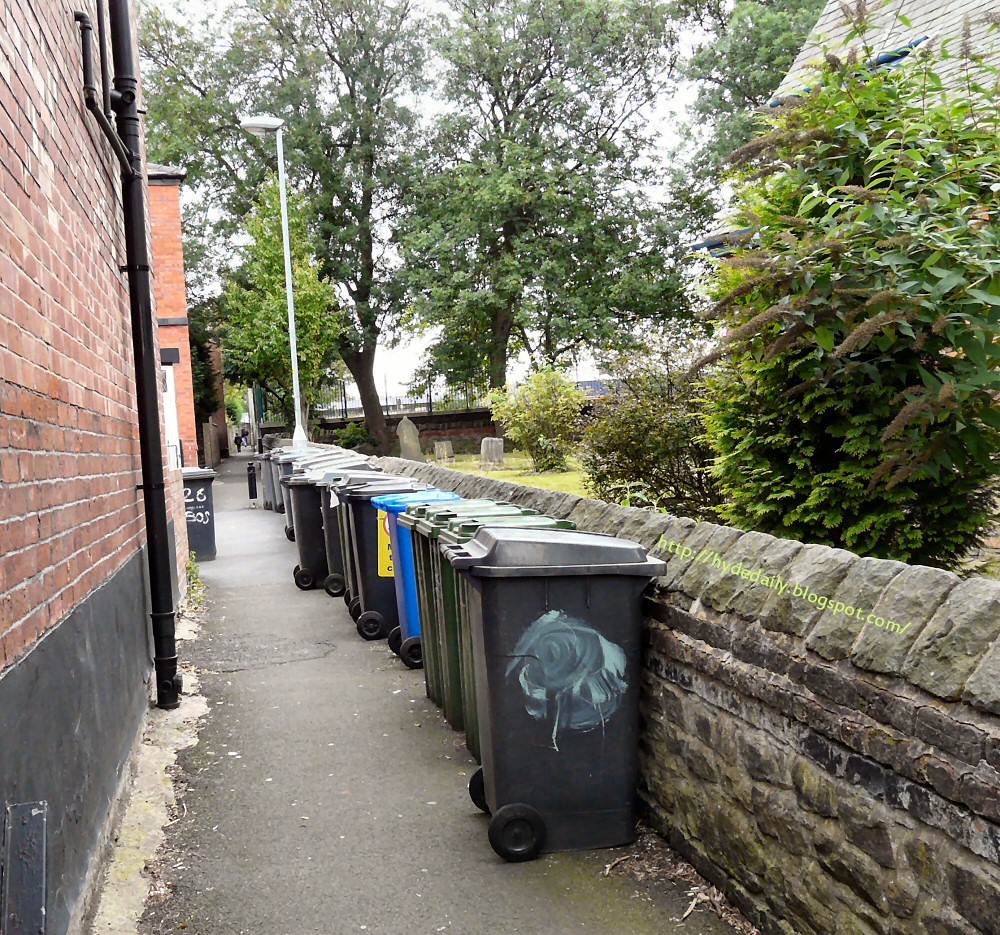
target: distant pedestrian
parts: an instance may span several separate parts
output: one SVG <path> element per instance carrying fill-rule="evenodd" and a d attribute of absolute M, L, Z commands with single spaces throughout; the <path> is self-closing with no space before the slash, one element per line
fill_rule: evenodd
<path fill-rule="evenodd" d="M 243 440 L 242 434 L 238 432 L 235 436 L 235 439 L 234 439 L 236 447 L 238 453 L 240 453 Z"/>

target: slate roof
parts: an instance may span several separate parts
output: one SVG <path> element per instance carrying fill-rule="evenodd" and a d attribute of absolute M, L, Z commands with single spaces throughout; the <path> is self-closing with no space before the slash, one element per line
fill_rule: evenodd
<path fill-rule="evenodd" d="M 956 58 L 941 65 L 938 70 L 944 79 L 958 74 L 963 65 L 957 59 L 966 16 L 969 20 L 971 48 L 994 65 L 1000 65 L 1000 29 L 990 26 L 987 17 L 993 17 L 1000 23 L 1000 0 L 893 0 L 882 6 L 878 0 L 868 0 L 872 25 L 864 40 L 876 55 L 905 45 L 927 35 L 937 50 L 946 39 L 949 52 Z M 810 82 L 810 63 L 821 59 L 824 48 L 842 57 L 847 48 L 859 45 L 858 38 L 846 46 L 844 41 L 849 30 L 840 0 L 828 0 L 808 41 L 799 54 L 777 93 L 783 95 L 794 93 Z M 909 20 L 909 26 L 900 21 L 900 14 Z"/>

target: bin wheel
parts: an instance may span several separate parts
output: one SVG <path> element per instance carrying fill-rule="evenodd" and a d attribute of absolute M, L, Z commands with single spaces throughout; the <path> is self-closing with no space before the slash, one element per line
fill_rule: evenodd
<path fill-rule="evenodd" d="M 294 580 L 297 587 L 302 590 L 308 590 L 313 589 L 316 585 L 316 580 L 314 575 L 309 569 L 297 568 L 294 574 Z"/>
<path fill-rule="evenodd" d="M 344 592 L 342 596 L 345 604 L 349 609 L 351 604 L 354 599 L 354 595 L 352 593 L 349 588 L 346 587 L 346 580 L 345 583 L 345 588 Z"/>
<path fill-rule="evenodd" d="M 286 538 L 290 541 L 295 541 L 295 536 L 294 527 L 286 526 L 284 531 L 285 531 Z"/>
<path fill-rule="evenodd" d="M 508 862 L 521 862 L 534 859 L 544 845 L 546 836 L 546 828 L 540 814 L 533 808 L 524 804 L 516 803 L 502 806 L 491 819 L 488 831 L 489 841 L 495 852 Z"/>
<path fill-rule="evenodd" d="M 474 805 L 484 813 L 489 814 L 490 809 L 486 799 L 484 776 L 483 770 L 480 766 L 473 774 L 468 785 L 468 789 L 470 797 Z"/>
<path fill-rule="evenodd" d="M 299 571 L 301 567 L 299 564 L 296 564 L 293 570 L 293 577 L 298 574 Z"/>
<path fill-rule="evenodd" d="M 327 594 L 334 598 L 345 594 L 345 583 L 344 576 L 339 574 L 329 574 L 324 581 L 324 588 Z"/>
<path fill-rule="evenodd" d="M 388 634 L 388 645 L 391 651 L 397 655 L 399 655 L 401 646 L 403 642 L 402 638 L 401 627 L 396 627 Z"/>
<path fill-rule="evenodd" d="M 359 634 L 366 640 L 373 640 L 384 638 L 383 628 L 384 626 L 384 619 L 382 615 L 376 611 L 368 611 L 359 615 L 357 619 L 357 629 Z"/>
<path fill-rule="evenodd" d="M 355 597 L 350 601 L 348 609 L 353 620 L 357 621 L 361 615 L 361 604 L 360 599 Z"/>
<path fill-rule="evenodd" d="M 400 658 L 407 667 L 411 669 L 423 668 L 421 639 L 418 637 L 411 637 L 402 642 L 399 653 Z"/>

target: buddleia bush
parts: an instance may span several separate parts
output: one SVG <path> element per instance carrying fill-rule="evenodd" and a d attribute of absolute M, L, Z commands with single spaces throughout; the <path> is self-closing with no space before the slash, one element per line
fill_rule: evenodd
<path fill-rule="evenodd" d="M 593 403 L 583 433 L 580 457 L 590 491 L 600 499 L 640 507 L 648 507 L 698 519 L 714 519 L 721 497 L 711 473 L 712 453 L 703 440 L 704 428 L 699 414 L 702 407 L 699 387 L 683 381 L 683 368 L 675 368 L 669 358 L 618 360 L 612 368 L 608 394 Z"/>
<path fill-rule="evenodd" d="M 491 413 L 494 420 L 503 424 L 506 436 L 515 446 L 524 450 L 529 456 L 536 472 L 566 470 L 568 458 L 579 438 L 581 411 L 586 398 L 584 392 L 558 370 L 544 370 L 533 373 L 522 385 L 512 389 L 496 390 L 490 394 Z"/>
<path fill-rule="evenodd" d="M 1000 388 L 1000 103 L 995 72 L 972 59 L 917 52 L 899 70 L 879 71 L 831 57 L 811 90 L 768 115 L 769 132 L 736 153 L 734 183 L 747 242 L 713 274 L 714 317 L 725 330 L 706 418 L 707 437 L 717 453 L 714 475 L 727 498 L 720 515 L 736 525 L 887 558 L 952 567 L 979 542 L 992 520 L 1000 427 L 996 396 Z M 939 73 L 951 72 L 948 90 Z"/>

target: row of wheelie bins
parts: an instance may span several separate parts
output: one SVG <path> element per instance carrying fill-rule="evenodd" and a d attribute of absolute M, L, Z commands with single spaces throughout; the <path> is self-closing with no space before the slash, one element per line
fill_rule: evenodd
<path fill-rule="evenodd" d="M 274 491 L 285 491 L 286 527 L 299 548 L 294 582 L 303 590 L 320 586 L 332 597 L 342 596 L 363 639 L 385 639 L 407 667 L 423 669 L 426 692 L 453 729 L 465 732 L 467 747 L 480 765 L 468 784 L 471 801 L 490 816 L 488 836 L 493 849 L 507 861 L 526 861 L 545 851 L 615 846 L 629 843 L 635 835 L 634 799 L 638 775 L 639 681 L 641 654 L 641 596 L 651 579 L 664 573 L 666 564 L 650 557 L 639 543 L 575 529 L 573 524 L 506 501 L 462 498 L 409 477 L 385 474 L 372 463 L 348 452 L 327 450 L 293 458 L 272 454 Z"/>

